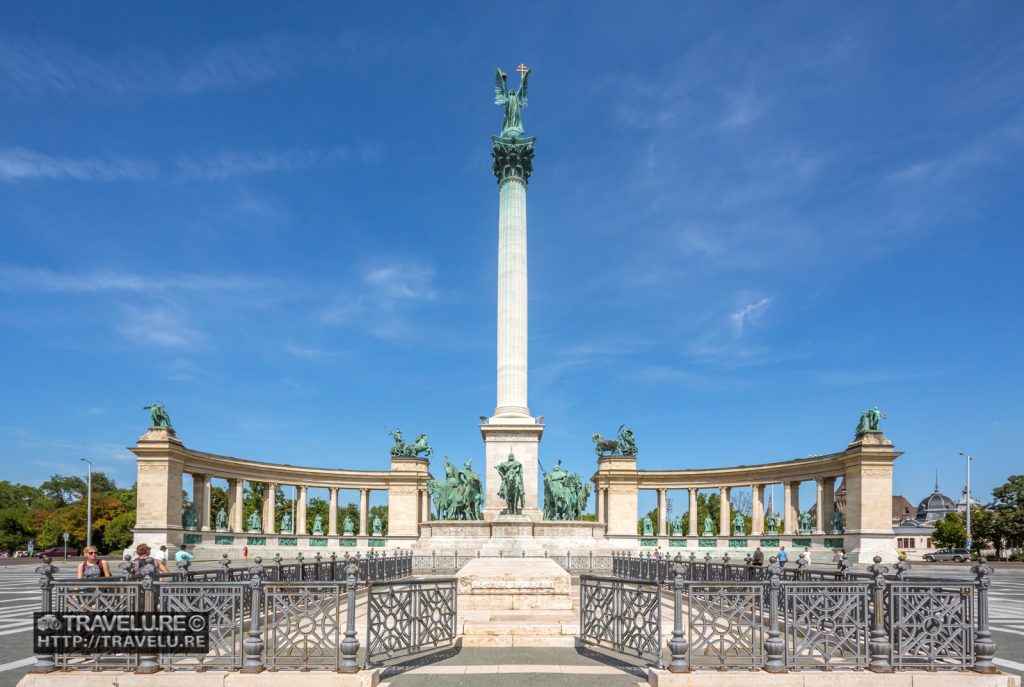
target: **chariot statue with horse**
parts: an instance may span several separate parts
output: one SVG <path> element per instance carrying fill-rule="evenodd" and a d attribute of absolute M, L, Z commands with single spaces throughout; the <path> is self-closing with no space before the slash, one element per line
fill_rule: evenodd
<path fill-rule="evenodd" d="M 428 457 L 433 455 L 433 449 L 429 446 L 427 434 L 418 434 L 414 442 L 410 444 L 406 444 L 403 437 L 401 429 L 396 429 L 387 433 L 394 441 L 390 453 L 392 457 Z"/>
<path fill-rule="evenodd" d="M 592 434 L 592 439 L 595 444 L 595 451 L 598 457 L 614 455 L 633 456 L 637 455 L 638 450 L 635 441 L 635 436 L 632 430 L 623 425 L 621 425 L 618 431 L 618 439 L 606 439 L 599 433 Z"/>

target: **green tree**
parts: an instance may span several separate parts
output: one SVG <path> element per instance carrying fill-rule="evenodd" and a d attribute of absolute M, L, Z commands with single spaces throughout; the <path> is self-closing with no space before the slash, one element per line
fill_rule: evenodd
<path fill-rule="evenodd" d="M 714 525 L 712 531 L 717 534 L 719 527 L 719 520 L 721 497 L 719 493 L 706 494 L 704 493 L 698 493 L 697 500 L 697 530 L 699 534 L 703 534 L 703 525 L 705 517 L 710 516 Z M 682 530 L 684 534 L 689 531 L 690 513 L 688 512 L 682 516 Z"/>
<path fill-rule="evenodd" d="M 102 532 L 103 543 L 106 551 L 111 552 L 129 547 L 134 539 L 133 531 L 136 520 L 136 512 L 132 510 L 116 516 L 109 521 Z"/>
<path fill-rule="evenodd" d="M 0 508 L 0 550 L 10 552 L 26 548 L 28 540 L 35 537 L 35 531 L 29 524 L 28 513 L 22 509 L 10 507 Z"/>
<path fill-rule="evenodd" d="M 1011 475 L 1006 483 L 993 489 L 993 500 L 989 507 L 993 516 L 992 530 L 993 540 L 1001 547 L 1004 540 L 1009 547 L 1018 547 L 1024 544 L 1024 475 Z"/>
<path fill-rule="evenodd" d="M 960 513 L 954 512 L 948 512 L 942 520 L 936 522 L 932 537 L 933 542 L 937 547 L 944 548 L 961 548 L 965 546 L 966 538 L 966 528 L 965 519 Z"/>

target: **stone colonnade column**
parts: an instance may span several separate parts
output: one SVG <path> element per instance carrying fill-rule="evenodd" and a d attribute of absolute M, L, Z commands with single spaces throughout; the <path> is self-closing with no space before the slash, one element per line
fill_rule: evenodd
<path fill-rule="evenodd" d="M 799 522 L 801 514 L 800 499 L 799 495 L 800 481 L 792 481 L 790 483 L 792 491 L 791 498 L 791 506 L 793 514 L 793 526 L 791 532 L 795 534 L 799 533 Z"/>
<path fill-rule="evenodd" d="M 730 492 L 730 487 L 720 487 L 719 536 L 729 536 L 731 533 L 731 520 L 729 494 Z"/>
<path fill-rule="evenodd" d="M 201 531 L 208 531 L 211 529 L 212 483 L 212 475 L 205 475 L 203 481 L 203 486 L 202 491 L 204 507 L 199 513 L 198 525 Z"/>
<path fill-rule="evenodd" d="M 794 532 L 795 528 L 792 515 L 792 499 L 793 493 L 792 486 L 792 482 L 785 482 L 783 485 L 784 503 L 783 510 L 783 521 L 782 534 L 790 534 Z"/>
<path fill-rule="evenodd" d="M 193 508 L 196 515 L 196 525 L 199 530 L 207 529 L 209 524 L 209 502 L 207 498 L 207 490 L 205 486 L 209 479 L 206 475 L 193 473 L 192 478 L 193 482 L 192 497 Z M 205 523 L 203 516 L 204 510 L 206 514 Z"/>
<path fill-rule="evenodd" d="M 368 536 L 369 534 L 368 522 L 369 506 L 369 489 L 360 489 L 359 518 L 359 534 L 362 536 Z"/>
<path fill-rule="evenodd" d="M 657 489 L 658 495 L 658 535 L 664 537 L 668 534 L 666 489 Z"/>
<path fill-rule="evenodd" d="M 828 477 L 823 479 L 823 495 L 822 506 L 823 530 L 826 532 L 831 532 L 835 509 L 835 477 Z"/>
<path fill-rule="evenodd" d="M 300 484 L 297 488 L 296 518 L 295 529 L 296 535 L 307 535 L 307 524 L 306 520 L 307 510 L 307 495 L 308 487 Z"/>
<path fill-rule="evenodd" d="M 262 521 L 264 534 L 276 534 L 276 492 L 277 484 L 268 482 L 264 484 L 264 494 L 262 508 Z"/>
<path fill-rule="evenodd" d="M 422 506 L 420 518 L 420 522 L 426 522 L 430 520 L 431 505 L 430 498 L 430 493 L 428 489 L 421 490 L 422 500 Z"/>
<path fill-rule="evenodd" d="M 244 480 L 236 478 L 232 478 L 228 480 L 229 485 L 228 492 L 229 529 L 235 532 L 244 532 L 243 513 L 244 487 Z"/>
<path fill-rule="evenodd" d="M 751 485 L 752 503 L 752 515 L 751 536 L 757 536 L 763 534 L 764 524 L 764 501 L 765 485 Z"/>
<path fill-rule="evenodd" d="M 824 479 L 822 478 L 816 478 L 816 502 L 815 511 L 816 515 L 815 530 L 815 534 L 824 534 L 824 528 Z"/>
<path fill-rule="evenodd" d="M 500 208 L 499 214 L 498 303 L 497 380 L 497 405 L 494 416 L 512 415 L 528 417 L 527 397 L 527 259 L 526 180 L 516 176 L 507 176 L 499 181 Z"/>
<path fill-rule="evenodd" d="M 689 504 L 688 527 L 688 536 L 695 537 L 698 535 L 698 526 L 697 522 L 698 518 L 698 506 L 697 504 L 698 488 L 690 488 L 688 491 Z"/>
<path fill-rule="evenodd" d="M 604 523 L 603 495 L 604 490 L 599 486 L 595 491 L 595 521 L 598 523 Z"/>
<path fill-rule="evenodd" d="M 338 533 L 338 493 L 339 489 L 336 487 L 329 487 L 329 505 L 328 536 L 336 536 Z"/>

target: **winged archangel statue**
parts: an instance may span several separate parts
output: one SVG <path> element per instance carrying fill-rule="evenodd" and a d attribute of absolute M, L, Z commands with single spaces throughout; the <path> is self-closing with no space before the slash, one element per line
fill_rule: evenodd
<path fill-rule="evenodd" d="M 519 71 L 521 75 L 521 84 L 519 90 L 508 89 L 506 84 L 507 74 L 500 69 L 496 67 L 495 104 L 504 106 L 504 115 L 501 133 L 502 138 L 516 139 L 522 136 L 524 132 L 521 117 L 521 109 L 527 107 L 527 100 L 526 96 L 530 70 L 521 64 Z"/>

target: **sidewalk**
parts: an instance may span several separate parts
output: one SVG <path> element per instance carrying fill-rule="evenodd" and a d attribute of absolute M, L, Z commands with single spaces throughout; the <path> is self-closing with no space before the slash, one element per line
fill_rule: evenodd
<path fill-rule="evenodd" d="M 381 687 L 449 687 L 479 685 L 490 687 L 529 687 L 545 685 L 560 685 L 606 687 L 635 687 L 639 684 L 647 685 L 646 670 L 641 662 L 631 664 L 595 651 L 579 647 L 575 648 L 465 648 L 447 651 L 416 661 L 383 669 L 381 677 Z"/>

